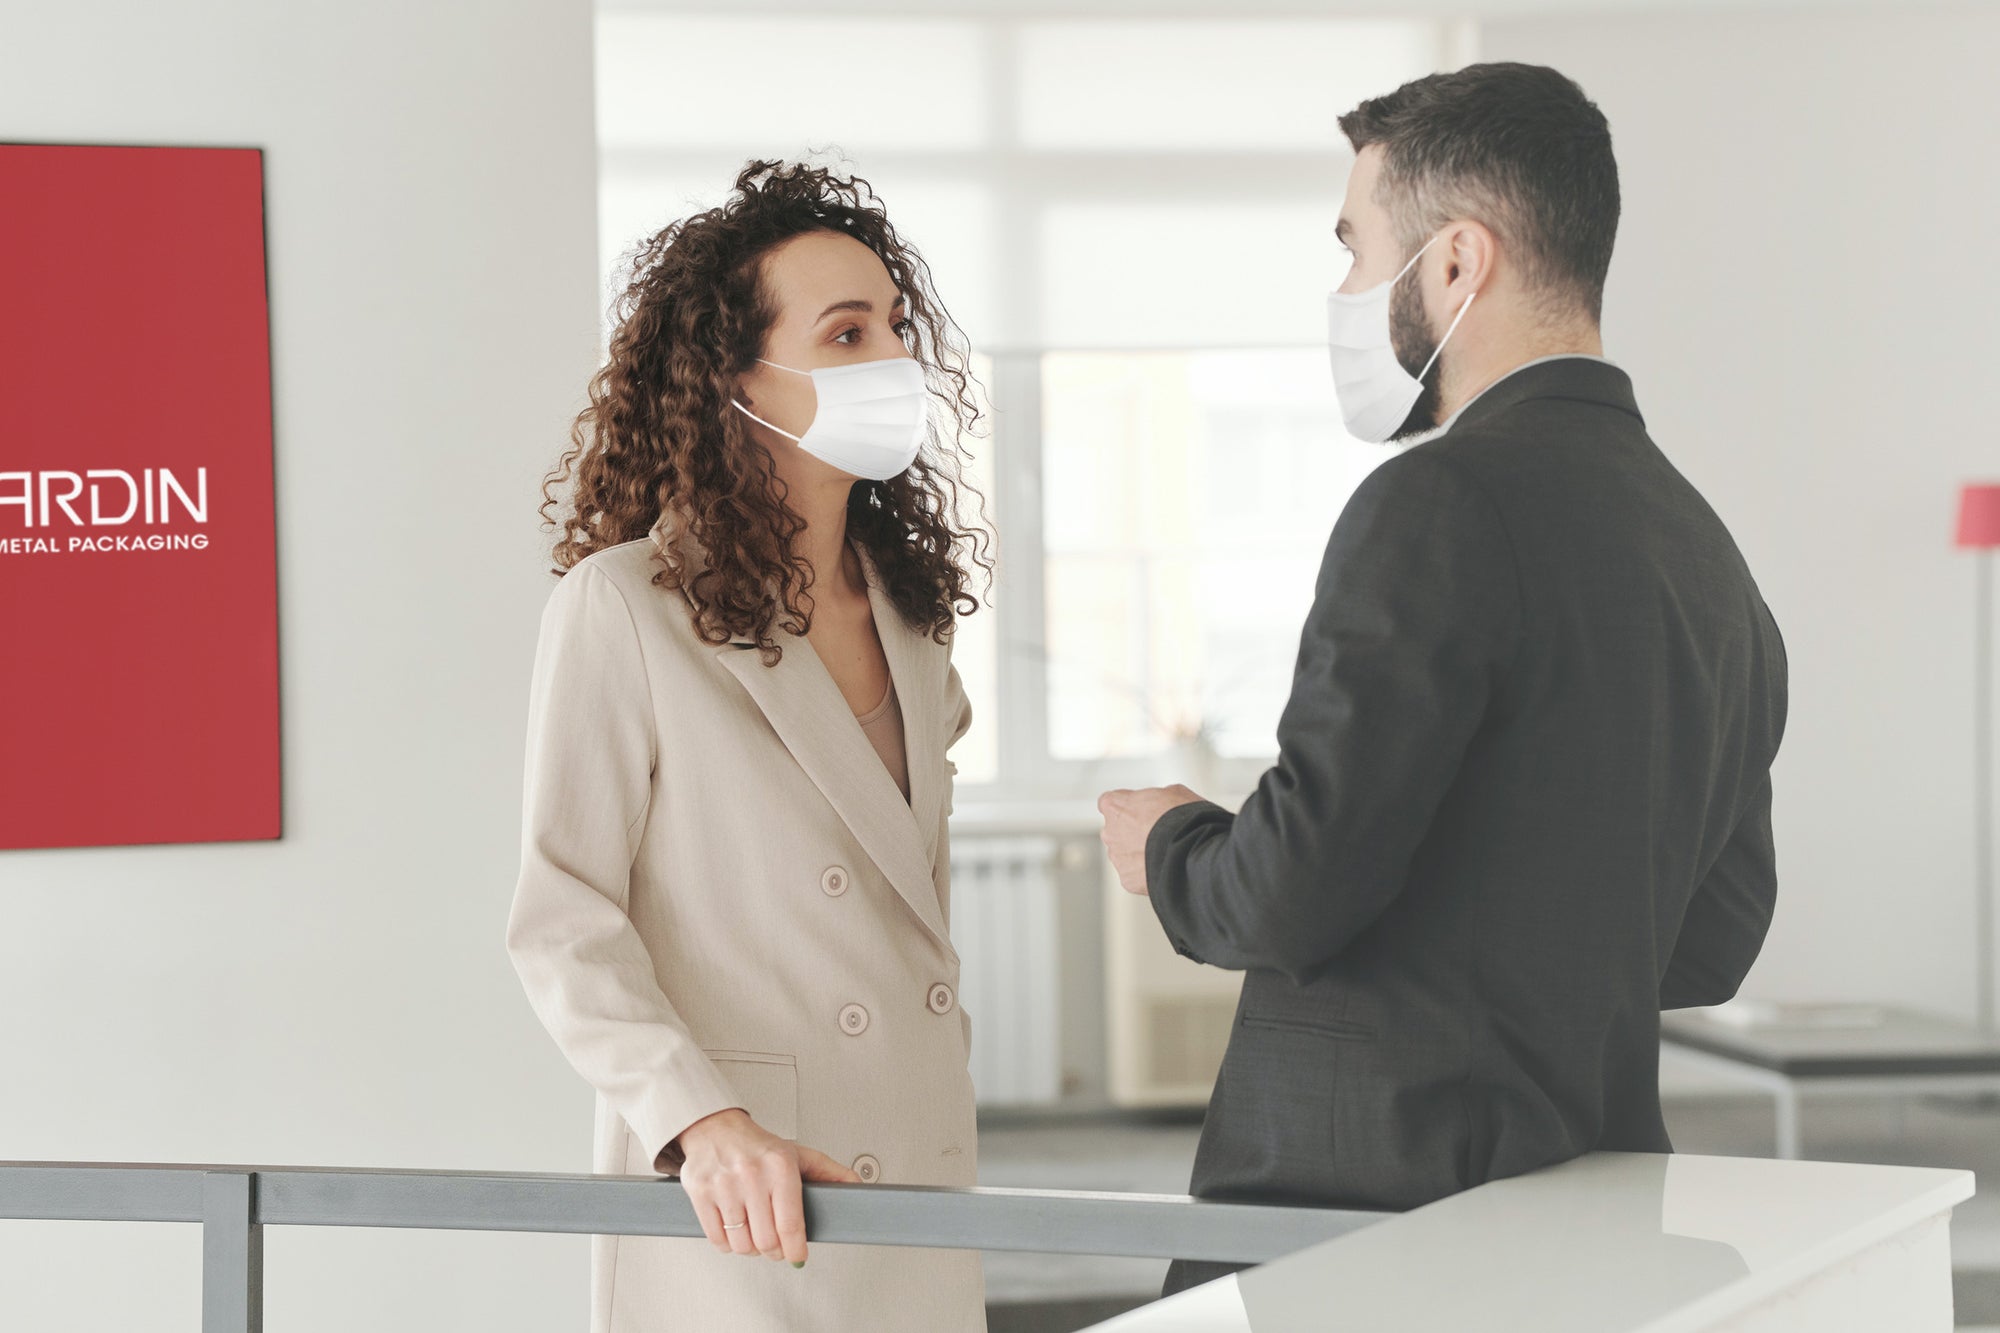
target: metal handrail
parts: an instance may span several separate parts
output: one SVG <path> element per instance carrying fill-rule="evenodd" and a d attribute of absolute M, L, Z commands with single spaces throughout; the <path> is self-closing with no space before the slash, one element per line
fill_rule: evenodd
<path fill-rule="evenodd" d="M 640 1176 L 139 1163 L 0 1162 L 0 1220 L 140 1221 L 198 1223 L 203 1227 L 203 1333 L 260 1333 L 262 1322 L 262 1228 L 267 1225 L 342 1226 L 686 1237 L 704 1235 L 678 1179 Z M 807 1232 L 813 1242 L 1052 1252 L 1261 1263 L 1358 1229 L 1390 1213 L 1206 1200 L 1186 1196 L 1043 1190 L 813 1183 L 803 1187 Z"/>

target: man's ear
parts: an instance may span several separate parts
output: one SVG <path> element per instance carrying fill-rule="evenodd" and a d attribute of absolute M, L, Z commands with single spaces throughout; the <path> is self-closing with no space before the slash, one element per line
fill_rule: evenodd
<path fill-rule="evenodd" d="M 1469 291 L 1484 290 L 1491 281 L 1498 256 L 1498 239 L 1489 227 L 1477 221 L 1465 220 L 1453 225 L 1446 239 L 1448 250 L 1448 283 L 1453 287 L 1463 286 Z"/>

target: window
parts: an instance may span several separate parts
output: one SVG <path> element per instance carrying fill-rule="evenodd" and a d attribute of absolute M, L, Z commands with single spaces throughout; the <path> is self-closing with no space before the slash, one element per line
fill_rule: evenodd
<path fill-rule="evenodd" d="M 1175 736 L 1205 735 L 1220 755 L 1258 760 L 1275 753 L 1275 724 L 1289 691 L 1297 639 L 1329 530 L 1348 494 L 1388 452 L 1344 434 L 1323 351 L 1284 349 L 1209 352 L 1053 353 L 1043 357 L 1042 494 L 1049 755 L 1060 762 L 1156 752 Z"/>
<path fill-rule="evenodd" d="M 1354 102 L 1445 64 L 1456 29 L 1435 22 L 1285 19 L 823 17 L 816 9 L 735 16 L 609 7 L 598 18 L 601 226 L 606 267 L 670 219 L 717 202 L 751 156 L 837 160 L 871 181 L 901 231 L 924 252 L 944 301 L 972 341 L 993 412 L 991 434 L 967 442 L 997 541 L 993 605 L 962 621 L 955 653 L 977 717 L 956 752 L 961 796 L 1090 797 L 1106 785 L 1158 781 L 1181 736 L 1198 731 L 1244 785 L 1268 762 L 1321 552 L 1346 495 L 1387 452 L 1343 433 L 1326 364 L 1323 294 L 1342 279 L 1332 228 L 1351 161 L 1334 119 Z M 755 60 L 701 58 L 703 52 L 755 53 Z"/>

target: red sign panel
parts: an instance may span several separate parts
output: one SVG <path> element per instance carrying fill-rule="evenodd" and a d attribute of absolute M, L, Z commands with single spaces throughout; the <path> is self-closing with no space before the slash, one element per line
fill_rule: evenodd
<path fill-rule="evenodd" d="M 280 780 L 272 420 L 260 151 L 229 149 L 0 144 L 0 848 L 239 840 L 280 836 Z"/>

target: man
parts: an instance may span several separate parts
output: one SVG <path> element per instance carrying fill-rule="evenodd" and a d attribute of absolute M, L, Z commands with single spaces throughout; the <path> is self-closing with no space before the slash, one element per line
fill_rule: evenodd
<path fill-rule="evenodd" d="M 1104 840 L 1125 887 L 1149 899 L 1179 953 L 1247 975 L 1198 1148 L 1190 1190 L 1207 1197 L 1398 1210 L 1598 1149 L 1670 1152 L 1656 1084 L 1660 1010 L 1728 1000 L 1760 950 L 1776 896 L 1769 771 L 1785 723 L 1786 665 L 1780 634 L 1725 526 L 1648 437 L 1627 374 L 1603 358 L 1598 321 L 1620 202 L 1607 122 L 1574 82 L 1547 68 L 1492 63 L 1425 78 L 1362 104 L 1339 122 L 1358 153 L 1336 232 L 1354 254 L 1352 273 L 1330 301 L 1335 380 L 1350 431 L 1367 439 L 1428 438 L 1381 465 L 1355 493 L 1333 529 L 1301 640 L 1275 762 L 1235 816 L 1182 787 L 1106 793 Z M 1179 1261 L 1168 1272 L 1167 1293 L 1242 1266 Z"/>

